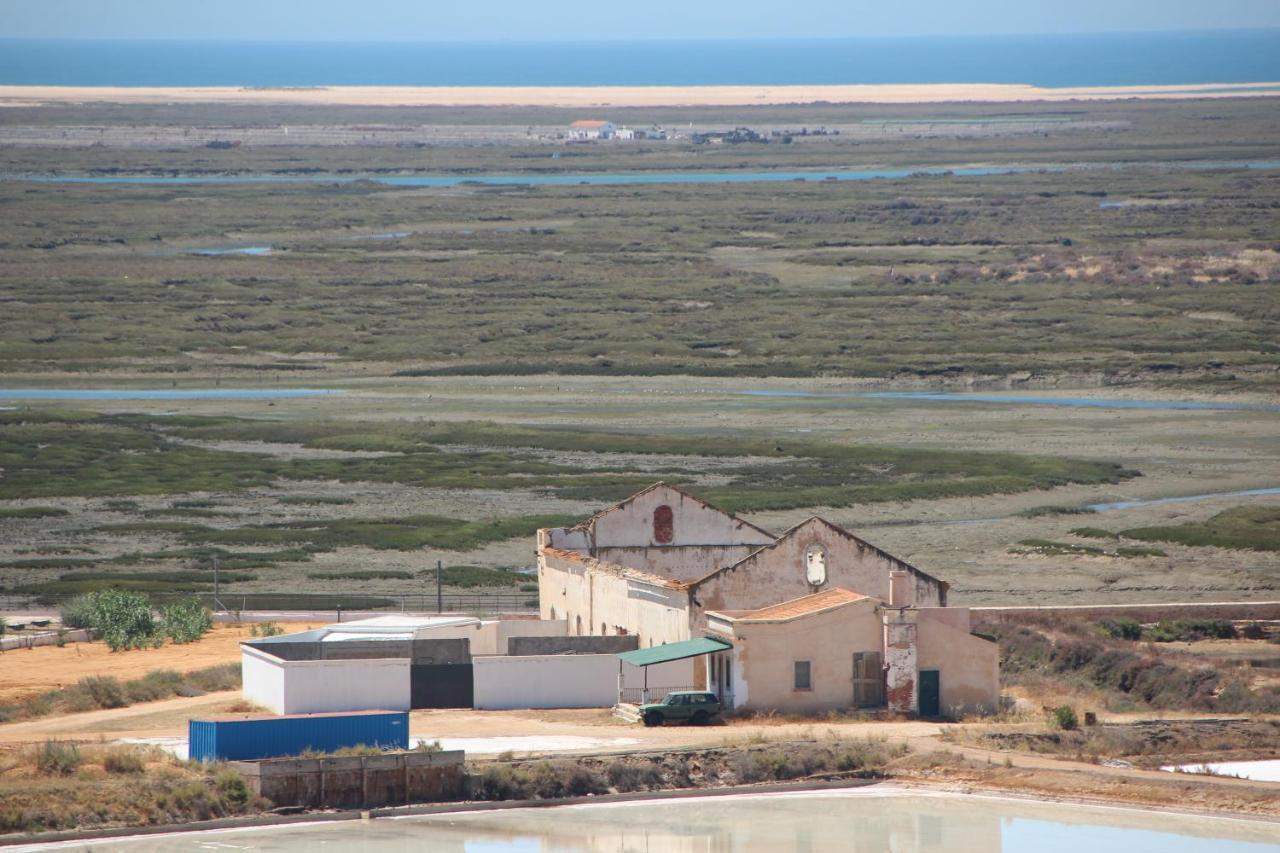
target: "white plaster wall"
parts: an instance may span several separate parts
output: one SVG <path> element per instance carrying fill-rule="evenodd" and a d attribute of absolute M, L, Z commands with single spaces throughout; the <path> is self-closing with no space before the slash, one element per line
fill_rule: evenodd
<path fill-rule="evenodd" d="M 513 637 L 525 637 L 564 636 L 566 632 L 566 620 L 562 618 L 555 620 L 544 619 L 534 620 L 528 619 L 500 620 L 488 624 L 488 631 L 492 636 L 493 651 L 477 651 L 473 643 L 472 654 L 507 654 L 508 640 Z"/>
<path fill-rule="evenodd" d="M 653 538 L 653 512 L 660 505 L 670 506 L 674 515 L 673 540 L 666 545 L 677 546 L 704 545 L 764 545 L 772 541 L 772 537 L 757 530 L 744 522 L 669 487 L 664 486 L 649 490 L 630 499 L 619 508 L 599 516 L 593 524 L 593 546 L 598 548 L 660 545 Z"/>
<path fill-rule="evenodd" d="M 942 617 L 946 609 L 921 610 L 918 621 L 919 669 L 939 669 L 941 712 L 947 715 L 958 715 L 964 713 L 995 713 L 999 703 L 999 652 L 997 644 L 956 628 Z"/>
<path fill-rule="evenodd" d="M 283 661 L 247 646 L 241 644 L 242 670 L 242 695 L 244 699 L 278 714 L 286 713 L 285 706 Z"/>
<path fill-rule="evenodd" d="M 539 558 L 539 582 L 541 615 L 545 619 L 566 619 L 566 635 L 600 635 L 603 622 L 606 634 L 616 634 L 619 627 L 639 636 L 641 647 L 689 639 L 688 592 L 624 576 L 620 568 L 600 564 L 588 557 L 567 557 L 544 552 Z"/>
<path fill-rule="evenodd" d="M 283 693 L 280 713 L 312 713 L 338 711 L 382 710 L 408 710 L 410 706 L 410 658 L 281 662 Z"/>
<path fill-rule="evenodd" d="M 577 708 L 612 707 L 617 699 L 618 660 L 615 655 L 557 655 L 480 657 L 473 661 L 474 685 L 473 706 L 478 709 Z"/>
<path fill-rule="evenodd" d="M 863 599 L 832 610 L 786 621 L 774 622 L 734 622 L 735 645 L 732 675 L 735 708 L 805 712 L 849 708 L 853 702 L 853 654 L 860 652 L 880 652 L 883 635 L 882 624 L 874 600 Z M 796 690 L 794 686 L 795 661 L 810 661 L 811 690 Z"/>

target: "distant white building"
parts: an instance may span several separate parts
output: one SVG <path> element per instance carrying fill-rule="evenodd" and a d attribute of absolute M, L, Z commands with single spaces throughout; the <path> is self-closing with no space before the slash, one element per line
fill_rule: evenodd
<path fill-rule="evenodd" d="M 610 139 L 615 137 L 617 129 L 613 123 L 603 120 L 579 120 L 571 123 L 569 133 L 570 139 L 581 140 Z"/>

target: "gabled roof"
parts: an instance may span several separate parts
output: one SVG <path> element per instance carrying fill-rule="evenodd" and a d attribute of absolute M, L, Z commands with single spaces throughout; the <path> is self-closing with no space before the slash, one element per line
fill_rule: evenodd
<path fill-rule="evenodd" d="M 772 543 L 762 546 L 735 563 L 720 568 L 690 583 L 691 587 L 696 587 L 706 581 L 722 573 L 730 571 L 749 562 L 765 551 L 778 547 L 794 536 L 803 528 L 813 523 L 817 523 L 871 551 L 883 558 L 899 565 L 916 576 L 924 578 L 940 585 L 944 590 L 949 588 L 950 584 L 935 577 L 851 533 L 838 525 L 817 516 L 811 517 L 789 528 Z"/>
<path fill-rule="evenodd" d="M 639 491 L 620 502 L 596 513 L 568 529 L 587 529 L 603 516 L 626 508 L 638 498 L 658 489 L 664 489 L 675 493 L 705 508 L 729 518 L 741 525 L 772 539 L 775 535 L 733 514 L 711 504 L 693 495 L 681 488 L 667 483 L 662 480 Z"/>
<path fill-rule="evenodd" d="M 714 614 L 736 621 L 788 621 L 834 609 L 859 601 L 871 601 L 870 597 L 842 588 L 837 587 L 788 601 L 753 610 L 739 611 L 713 611 Z"/>

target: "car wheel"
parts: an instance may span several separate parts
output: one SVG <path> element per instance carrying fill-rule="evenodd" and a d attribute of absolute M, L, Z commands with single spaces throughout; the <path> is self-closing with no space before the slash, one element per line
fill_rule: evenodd
<path fill-rule="evenodd" d="M 643 718 L 644 725 L 651 727 L 661 725 L 663 721 L 663 716 L 658 712 L 652 711 L 645 714 Z"/>
<path fill-rule="evenodd" d="M 692 715 L 691 722 L 695 725 L 705 725 L 709 720 L 709 715 L 704 711 L 697 711 Z"/>

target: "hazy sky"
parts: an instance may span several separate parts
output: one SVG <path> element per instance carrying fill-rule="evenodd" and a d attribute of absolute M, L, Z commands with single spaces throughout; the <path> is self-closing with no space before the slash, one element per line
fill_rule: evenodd
<path fill-rule="evenodd" d="M 889 36 L 938 34 L 1061 33 L 1222 28 L 1280 27 L 1280 0 L 409 0 L 407 0 L 0 0 L 0 37 L 133 38 L 220 38 L 296 40 L 528 40 Z"/>

